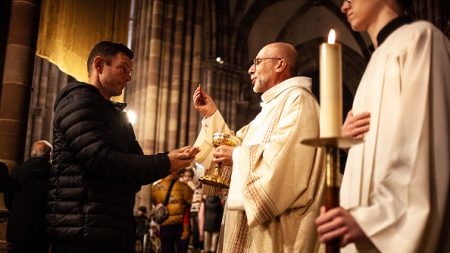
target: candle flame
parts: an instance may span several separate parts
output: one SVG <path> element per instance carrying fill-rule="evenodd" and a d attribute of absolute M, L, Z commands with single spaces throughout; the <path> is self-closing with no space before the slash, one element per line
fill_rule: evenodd
<path fill-rule="evenodd" d="M 328 43 L 331 44 L 335 44 L 336 34 L 334 29 L 331 29 L 328 36 Z"/>

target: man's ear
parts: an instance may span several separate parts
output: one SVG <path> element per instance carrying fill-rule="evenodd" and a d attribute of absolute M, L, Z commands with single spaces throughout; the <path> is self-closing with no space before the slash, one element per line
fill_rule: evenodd
<path fill-rule="evenodd" d="M 287 70 L 287 64 L 285 59 L 280 59 L 275 66 L 275 71 L 277 72 L 281 72 L 285 70 L 286 68 Z"/>
<path fill-rule="evenodd" d="M 104 58 L 100 56 L 96 56 L 94 59 L 93 63 L 93 67 L 97 73 L 101 74 L 103 70 L 104 62 Z"/>

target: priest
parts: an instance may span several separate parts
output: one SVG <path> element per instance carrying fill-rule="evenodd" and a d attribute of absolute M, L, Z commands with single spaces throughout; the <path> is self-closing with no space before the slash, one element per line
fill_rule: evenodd
<path fill-rule="evenodd" d="M 262 110 L 250 123 L 238 131 L 235 135 L 242 141 L 239 147 L 219 146 L 215 151 L 212 145 L 212 134 L 218 131 L 230 132 L 222 116 L 210 96 L 198 87 L 193 96 L 195 108 L 204 115 L 201 132 L 195 144 L 200 147 L 200 152 L 196 157 L 197 162 L 201 162 L 206 167 L 211 167 L 211 161 L 232 167 L 231 184 L 223 220 L 224 226 L 219 245 L 219 252 L 301 252 L 310 253 L 319 251 L 319 243 L 314 223 L 321 203 L 324 184 L 323 153 L 321 149 L 302 145 L 300 140 L 319 137 L 319 106 L 311 91 L 311 79 L 306 77 L 295 77 L 297 66 L 297 52 L 292 45 L 285 43 L 272 43 L 262 48 L 248 70 L 255 93 L 262 93 Z"/>

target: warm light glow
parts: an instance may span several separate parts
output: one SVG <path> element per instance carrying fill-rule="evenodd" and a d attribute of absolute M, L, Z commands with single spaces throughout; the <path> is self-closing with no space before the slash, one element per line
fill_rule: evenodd
<path fill-rule="evenodd" d="M 224 64 L 224 60 L 221 59 L 221 57 L 216 57 L 216 62 L 218 62 L 220 64 Z"/>
<path fill-rule="evenodd" d="M 335 30 L 333 29 L 331 29 L 328 36 L 328 43 L 331 44 L 335 44 L 336 36 Z"/>
<path fill-rule="evenodd" d="M 126 111 L 129 122 L 133 125 L 135 124 L 137 120 L 137 116 L 135 112 L 131 110 L 127 111 Z"/>

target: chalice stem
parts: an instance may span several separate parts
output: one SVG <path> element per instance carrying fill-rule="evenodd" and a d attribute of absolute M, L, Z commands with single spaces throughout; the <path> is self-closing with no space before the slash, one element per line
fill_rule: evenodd
<path fill-rule="evenodd" d="M 212 177 L 216 179 L 219 177 L 219 171 L 221 167 L 221 163 L 217 163 L 215 166 L 215 167 Z"/>

